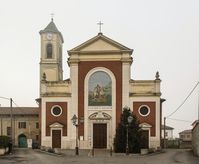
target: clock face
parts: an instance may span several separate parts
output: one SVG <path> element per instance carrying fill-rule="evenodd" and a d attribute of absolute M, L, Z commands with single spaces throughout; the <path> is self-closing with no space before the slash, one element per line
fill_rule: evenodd
<path fill-rule="evenodd" d="M 47 34 L 47 39 L 50 40 L 52 39 L 52 34 L 50 33 Z"/>

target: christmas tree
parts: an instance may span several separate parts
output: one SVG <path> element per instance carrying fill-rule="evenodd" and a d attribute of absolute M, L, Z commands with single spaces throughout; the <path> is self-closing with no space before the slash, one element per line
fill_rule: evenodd
<path fill-rule="evenodd" d="M 129 107 L 125 107 L 123 108 L 123 112 L 121 115 L 120 122 L 116 130 L 116 133 L 114 141 L 114 151 L 117 153 L 124 153 L 128 151 L 130 153 L 140 153 L 141 144 L 142 132 L 140 127 L 139 126 L 139 122 L 137 118 L 131 111 Z M 128 117 L 129 118 L 132 117 L 132 121 L 131 119 L 129 123 L 128 121 Z M 127 136 L 128 138 L 128 148 L 127 145 Z M 128 131 L 128 135 L 127 132 L 127 130 Z M 127 129 L 128 127 L 128 130 Z"/>

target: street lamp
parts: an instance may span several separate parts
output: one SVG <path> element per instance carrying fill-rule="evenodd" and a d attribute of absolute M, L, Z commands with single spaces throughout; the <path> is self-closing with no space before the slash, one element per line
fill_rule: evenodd
<path fill-rule="evenodd" d="M 10 136 L 12 145 L 15 144 L 15 137 L 14 133 L 15 131 L 13 127 L 13 107 L 12 106 L 13 102 L 12 98 L 9 98 L 0 96 L 1 99 L 9 100 L 10 102 L 10 120 L 11 132 Z M 4 132 L 1 132 L 1 135 L 4 135 L 2 133 Z"/>
<path fill-rule="evenodd" d="M 129 155 L 129 149 L 128 136 L 128 128 L 130 124 L 133 120 L 133 118 L 130 114 L 130 117 L 129 115 L 127 119 L 128 123 L 126 125 L 127 130 L 126 137 L 127 138 L 126 145 L 126 155 Z"/>
<path fill-rule="evenodd" d="M 78 123 L 78 119 L 76 115 L 74 114 L 71 120 L 72 120 L 73 125 L 76 127 L 76 142 L 75 151 L 75 155 L 79 155 L 78 142 L 78 125 L 79 127 Z"/>

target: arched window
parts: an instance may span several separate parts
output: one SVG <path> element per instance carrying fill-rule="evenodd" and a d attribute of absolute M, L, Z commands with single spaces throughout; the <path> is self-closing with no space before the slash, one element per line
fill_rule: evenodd
<path fill-rule="evenodd" d="M 88 92 L 88 105 L 91 106 L 112 106 L 112 81 L 109 75 L 105 72 L 101 71 L 96 71 L 98 72 L 95 72 L 90 76 L 88 86 L 89 91 Z"/>
<path fill-rule="evenodd" d="M 46 48 L 47 58 L 50 59 L 52 58 L 52 51 L 53 53 L 52 48 L 52 44 L 50 43 L 48 44 L 47 44 Z"/>

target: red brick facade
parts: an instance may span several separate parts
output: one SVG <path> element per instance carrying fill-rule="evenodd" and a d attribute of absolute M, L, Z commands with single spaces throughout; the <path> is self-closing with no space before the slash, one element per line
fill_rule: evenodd
<path fill-rule="evenodd" d="M 57 122 L 63 125 L 63 136 L 67 136 L 67 102 L 47 102 L 46 105 L 46 136 L 50 136 L 51 135 L 50 132 L 50 128 L 49 126 L 56 122 Z M 51 108 L 56 105 L 57 105 L 61 107 L 62 109 L 62 113 L 61 115 L 56 117 L 51 114 Z"/>
<path fill-rule="evenodd" d="M 156 103 L 154 102 L 133 102 L 133 112 L 137 117 L 139 119 L 140 123 L 145 123 L 143 122 L 150 124 L 152 126 L 151 129 L 151 136 L 155 136 L 156 134 L 156 122 L 155 124 L 156 116 Z M 145 116 L 140 115 L 138 109 L 139 111 L 139 108 L 143 105 L 145 105 L 149 107 L 150 108 L 150 112 L 149 115 Z"/>
<path fill-rule="evenodd" d="M 116 121 L 116 125 L 118 124 L 120 120 L 120 116 L 122 111 L 122 62 L 118 61 L 91 61 L 93 62 L 87 61 L 83 61 L 85 62 L 80 62 L 78 66 L 78 75 L 79 73 L 78 80 L 78 118 L 84 117 L 84 110 L 87 110 L 85 109 L 84 108 L 84 81 L 87 74 L 90 70 L 96 67 L 104 67 L 110 70 L 114 74 L 116 81 Z M 84 126 L 85 125 L 81 124 L 78 129 L 79 129 L 79 136 L 83 136 L 84 134 Z"/>

